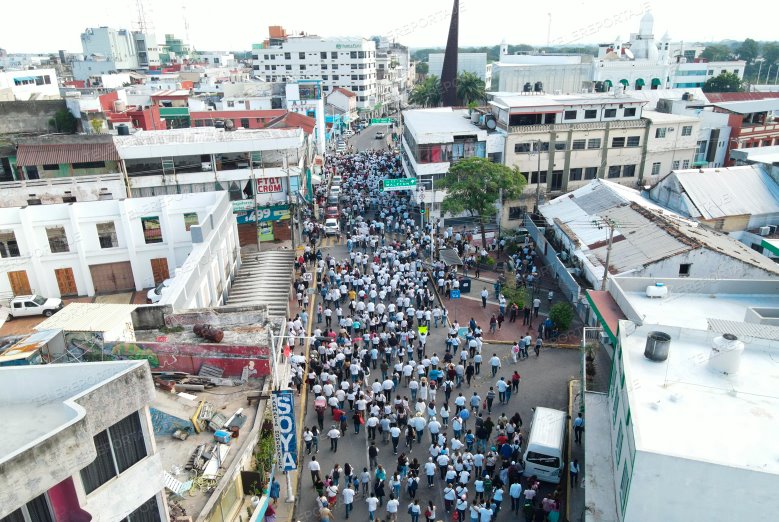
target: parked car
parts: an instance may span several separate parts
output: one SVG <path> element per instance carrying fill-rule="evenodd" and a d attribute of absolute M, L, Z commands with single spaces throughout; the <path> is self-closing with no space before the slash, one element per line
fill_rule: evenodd
<path fill-rule="evenodd" d="M 13 297 L 7 304 L 9 311 L 8 320 L 20 317 L 42 315 L 48 318 L 58 311 L 62 309 L 64 305 L 61 299 L 55 298 L 48 298 L 34 294 L 32 295 L 24 295 Z"/>
<path fill-rule="evenodd" d="M 168 288 L 172 284 L 172 279 L 166 279 L 156 287 L 151 289 L 147 293 L 147 303 L 153 304 L 159 302 L 163 294 Z"/>
<path fill-rule="evenodd" d="M 340 227 L 337 219 L 330 218 L 325 221 L 324 227 L 324 231 L 326 236 L 334 235 L 339 236 L 340 234 Z"/>

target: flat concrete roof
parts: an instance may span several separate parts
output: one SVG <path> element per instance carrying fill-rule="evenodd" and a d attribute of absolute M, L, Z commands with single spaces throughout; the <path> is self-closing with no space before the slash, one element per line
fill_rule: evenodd
<path fill-rule="evenodd" d="M 97 332 L 112 331 L 123 326 L 128 323 L 132 324 L 131 314 L 139 305 L 132 305 L 101 303 L 71 303 L 58 312 L 35 327 L 37 331 L 52 329 L 61 329 L 67 331 L 92 331 Z"/>
<path fill-rule="evenodd" d="M 585 522 L 612 522 L 616 520 L 617 504 L 613 479 L 614 475 L 612 451 L 613 447 L 610 426 L 612 422 L 607 394 L 586 392 L 584 396 L 586 419 L 586 458 L 584 463 L 580 463 L 580 472 L 582 484 L 585 491 Z"/>
<path fill-rule="evenodd" d="M 441 108 L 419 109 L 403 111 L 404 123 L 413 133 L 416 136 L 428 134 L 446 134 L 450 136 L 453 134 L 475 134 L 479 132 L 486 132 L 470 122 L 467 110 L 454 110 L 448 107 Z"/>

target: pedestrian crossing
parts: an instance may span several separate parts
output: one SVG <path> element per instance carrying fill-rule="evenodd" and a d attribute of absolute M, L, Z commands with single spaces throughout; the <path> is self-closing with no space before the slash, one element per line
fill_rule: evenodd
<path fill-rule="evenodd" d="M 333 247 L 346 243 L 342 239 L 336 236 L 326 236 L 321 239 L 319 243 L 319 248 L 324 248 Z"/>

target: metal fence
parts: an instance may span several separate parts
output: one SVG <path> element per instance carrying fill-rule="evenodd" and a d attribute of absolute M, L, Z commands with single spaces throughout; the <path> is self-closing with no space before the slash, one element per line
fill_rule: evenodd
<path fill-rule="evenodd" d="M 533 239 L 538 252 L 545 260 L 550 274 L 554 276 L 555 281 L 564 295 L 568 298 L 571 303 L 578 303 L 580 299 L 581 290 L 578 284 L 558 257 L 555 249 L 546 240 L 543 233 L 530 218 L 527 214 L 524 221 L 529 234 Z"/>

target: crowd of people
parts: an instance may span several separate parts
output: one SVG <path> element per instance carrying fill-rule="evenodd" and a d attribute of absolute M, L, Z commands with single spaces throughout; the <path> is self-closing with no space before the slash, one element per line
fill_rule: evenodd
<path fill-rule="evenodd" d="M 442 486 L 445 515 L 459 521 L 489 522 L 505 509 L 524 513 L 526 520 L 555 520 L 560 510 L 560 490 L 540 496 L 537 478 L 522 476 L 523 421 L 519 414 L 493 413 L 495 398 L 506 411 L 519 394 L 521 379 L 518 370 L 503 376 L 501 358 L 483 353 L 482 328 L 472 319 L 467 325 L 467 333 L 463 339 L 459 323 L 448 319 L 446 308 L 438 303 L 427 270 L 440 288 L 457 284 L 456 273 L 439 262 L 428 268 L 423 263 L 437 239 L 444 245 L 464 245 L 465 237 L 448 229 L 434 239 L 433 225 L 420 224 L 413 203 L 405 192 L 382 192 L 380 181 L 403 175 L 399 155 L 389 152 L 365 152 L 328 158 L 326 168 L 343 179 L 342 224 L 348 255 L 340 260 L 317 249 L 318 227 L 312 221 L 304 226 L 308 244 L 298 263 L 301 273 L 316 271 L 316 293 L 321 299 L 315 305 L 315 317 L 290 318 L 287 332 L 303 341 L 306 322 L 313 321 L 312 343 L 305 384 L 309 388 L 317 422 L 303 429 L 303 442 L 321 521 L 334 521 L 336 508 L 342 504 L 344 517 L 348 519 L 358 498 L 367 504 L 370 520 L 395 520 L 405 511 L 413 522 L 443 519 L 434 502 L 418 499 L 418 488 Z M 337 455 L 339 440 L 368 442 L 368 466 L 337 464 L 325 470 L 317 458 L 322 437 L 329 441 L 329 451 Z M 484 378 L 489 370 L 494 383 L 484 397 L 467 389 L 475 377 Z M 302 386 L 305 356 L 293 356 L 293 382 Z M 445 342 L 433 346 L 427 341 L 438 327 L 445 330 Z M 305 280 L 295 282 L 301 307 L 307 294 Z"/>

